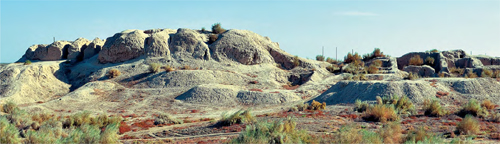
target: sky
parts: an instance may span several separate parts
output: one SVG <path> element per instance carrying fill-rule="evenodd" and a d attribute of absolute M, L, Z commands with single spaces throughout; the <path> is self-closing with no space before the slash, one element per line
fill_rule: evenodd
<path fill-rule="evenodd" d="M 97 37 L 104 39 L 126 29 L 140 29 L 167 28 L 174 29 L 181 28 L 200 29 L 204 27 L 209 30 L 212 24 L 219 23 L 226 29 L 243 29 L 252 31 L 263 36 L 267 36 L 274 42 L 279 42 L 280 48 L 291 54 L 306 58 L 314 59 L 316 55 L 321 55 L 324 46 L 324 56 L 341 59 L 349 52 L 354 51 L 363 54 L 371 52 L 375 48 L 379 48 L 386 54 L 398 57 L 409 52 L 424 51 L 433 49 L 444 50 L 462 49 L 468 53 L 477 54 L 486 54 L 492 56 L 500 56 L 500 0 L 485 0 L 456 1 L 446 0 L 424 0 L 420 1 L 406 0 L 399 1 L 389 0 L 378 1 L 374 0 L 330 1 L 169 1 L 156 1 L 152 0 L 144 1 L 83 1 L 79 0 L 61 1 L 51 0 L 31 1 L 0 0 L 0 32 L 0 63 L 15 62 L 23 55 L 29 46 L 36 44 L 51 44 L 54 36 L 57 40 L 66 40 L 73 41 L 80 37 L 91 40 Z M 338 50 L 336 55 L 336 46 Z"/>

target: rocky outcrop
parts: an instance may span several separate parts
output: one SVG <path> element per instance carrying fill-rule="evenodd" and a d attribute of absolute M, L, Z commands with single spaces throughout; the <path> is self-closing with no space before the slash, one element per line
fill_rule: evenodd
<path fill-rule="evenodd" d="M 427 65 L 419 66 L 409 65 L 411 66 L 406 66 L 404 69 L 404 71 L 413 73 L 417 74 L 422 77 L 433 77 L 435 74 L 435 70 L 431 67 Z"/>
<path fill-rule="evenodd" d="M 196 31 L 193 30 L 180 28 L 176 31 L 178 32 L 173 35 L 172 34 L 171 41 L 169 47 L 170 51 L 175 58 L 180 59 L 192 58 L 197 59 L 202 59 L 209 60 L 211 56 L 210 53 L 208 46 L 205 42 L 207 41 L 207 40 L 206 36 L 201 34 Z"/>
<path fill-rule="evenodd" d="M 500 57 L 493 57 L 481 55 L 479 56 L 474 56 L 474 58 L 475 58 L 481 61 L 481 62 L 484 66 L 495 65 L 500 65 Z"/>
<path fill-rule="evenodd" d="M 102 49 L 99 53 L 98 59 L 100 63 L 116 63 L 126 61 L 141 56 L 144 52 L 145 39 L 149 36 L 141 30 L 127 30 L 116 34 L 112 37 L 107 38 L 105 43 Z"/>
<path fill-rule="evenodd" d="M 147 39 L 145 50 L 145 52 L 146 56 L 151 57 L 166 57 L 170 58 L 170 53 L 168 41 L 170 38 L 169 34 L 175 33 L 175 31 L 169 30 L 149 30 L 151 31 L 150 35 L 152 36 Z"/>
<path fill-rule="evenodd" d="M 83 59 L 87 59 L 91 57 L 92 57 L 100 52 L 105 42 L 105 40 L 102 40 L 98 38 L 96 38 L 84 49 L 83 50 Z"/>
<path fill-rule="evenodd" d="M 465 57 L 467 58 L 462 58 L 455 61 L 454 64 L 455 67 L 466 68 L 475 68 L 483 66 L 483 65 L 480 60 L 477 59 L 472 57 Z"/>
<path fill-rule="evenodd" d="M 84 38 L 78 38 L 77 40 L 73 41 L 71 45 L 67 50 L 68 50 L 68 54 L 67 59 L 71 61 L 79 61 L 83 60 L 83 53 L 80 52 L 83 50 L 89 45 L 90 41 Z"/>
<path fill-rule="evenodd" d="M 57 41 L 49 45 L 41 45 L 43 44 L 35 45 L 29 47 L 24 56 L 26 59 L 31 60 L 36 60 L 51 61 L 63 59 L 66 59 L 68 55 L 68 50 L 71 46 L 71 42 L 67 41 Z"/>

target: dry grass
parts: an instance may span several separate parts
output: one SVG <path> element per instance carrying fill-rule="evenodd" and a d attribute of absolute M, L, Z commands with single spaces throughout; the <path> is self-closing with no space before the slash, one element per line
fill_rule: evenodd
<path fill-rule="evenodd" d="M 15 103 L 11 101 L 7 101 L 4 105 L 3 104 L 0 110 L 5 113 L 10 114 L 16 109 L 18 109 L 17 104 L 15 104 Z"/>
<path fill-rule="evenodd" d="M 294 56 L 293 61 L 293 65 L 296 67 L 300 65 L 299 57 L 298 56 Z"/>
<path fill-rule="evenodd" d="M 377 59 L 378 60 L 374 60 L 371 65 L 375 66 L 376 67 L 382 67 L 383 62 L 382 61 Z"/>
<path fill-rule="evenodd" d="M 492 70 L 484 68 L 482 70 L 481 77 L 486 77 L 493 78 L 494 77 L 493 74 L 494 74 Z"/>
<path fill-rule="evenodd" d="M 489 120 L 492 122 L 498 122 L 496 123 L 500 122 L 500 113 L 493 113 L 495 114 L 491 114 Z"/>
<path fill-rule="evenodd" d="M 327 70 L 332 73 L 338 72 L 340 69 L 336 64 L 332 64 L 332 65 L 326 67 Z"/>
<path fill-rule="evenodd" d="M 442 143 L 442 139 L 437 137 L 431 132 L 430 132 L 423 127 L 421 127 L 415 130 L 411 131 L 410 131 L 406 138 L 406 142 L 404 143 Z"/>
<path fill-rule="evenodd" d="M 325 57 L 324 59 L 324 56 L 320 55 L 317 55 L 316 58 L 317 61 L 324 61 Z"/>
<path fill-rule="evenodd" d="M 434 63 L 435 59 L 429 56 L 427 58 L 426 56 L 425 62 L 426 64 L 431 66 L 435 64 Z"/>
<path fill-rule="evenodd" d="M 377 74 L 379 70 L 379 68 L 375 66 L 373 64 L 371 65 L 370 66 L 366 68 L 368 72 L 368 73 L 373 74 Z"/>
<path fill-rule="evenodd" d="M 383 141 L 383 143 L 400 143 L 402 138 L 402 130 L 401 126 L 399 122 L 390 122 L 392 123 L 384 124 L 383 126 L 380 130 L 379 128 L 378 134 L 382 137 Z"/>
<path fill-rule="evenodd" d="M 477 74 L 471 71 L 469 71 L 465 77 L 468 78 L 477 78 L 478 77 Z"/>
<path fill-rule="evenodd" d="M 440 73 L 439 71 L 438 76 L 441 78 L 445 77 L 445 73 L 441 72 Z"/>
<path fill-rule="evenodd" d="M 494 70 L 493 78 L 500 78 L 500 70 L 496 70 L 495 72 Z"/>
<path fill-rule="evenodd" d="M 209 35 L 209 39 L 208 43 L 211 44 L 216 41 L 217 41 L 218 37 L 218 34 L 211 34 Z"/>
<path fill-rule="evenodd" d="M 409 63 L 409 65 L 413 65 L 420 66 L 424 63 L 423 60 L 420 56 L 421 55 L 414 55 L 414 56 L 410 58 Z"/>
<path fill-rule="evenodd" d="M 220 34 L 225 32 L 226 30 L 223 28 L 222 28 L 220 23 L 216 23 L 212 25 L 212 32 L 215 34 Z"/>
<path fill-rule="evenodd" d="M 304 130 L 299 130 L 295 129 L 296 123 L 294 119 L 289 118 L 285 120 L 281 120 L 273 122 L 258 122 L 253 125 L 248 126 L 245 131 L 242 132 L 237 138 L 233 139 L 230 143 L 317 143 L 320 141 L 317 139 L 315 139 Z"/>
<path fill-rule="evenodd" d="M 450 73 L 459 74 L 457 75 L 462 76 L 464 74 L 465 70 L 463 68 L 451 67 L 449 69 Z"/>
<path fill-rule="evenodd" d="M 406 79 L 411 80 L 416 80 L 420 78 L 419 75 L 411 72 L 409 72 L 406 78 Z"/>
<path fill-rule="evenodd" d="M 349 54 L 344 58 L 344 62 L 346 63 L 350 63 L 356 61 L 361 60 L 361 55 L 360 57 L 358 53 L 355 53 L 353 56 L 351 53 L 347 53 Z"/>
<path fill-rule="evenodd" d="M 155 125 L 164 124 L 182 124 L 183 122 L 184 121 L 175 118 L 170 115 L 165 113 L 160 113 L 162 114 L 158 114 L 158 116 L 156 116 L 154 123 Z"/>
<path fill-rule="evenodd" d="M 487 117 L 489 114 L 489 112 L 478 103 L 475 99 L 471 99 L 467 104 L 463 106 L 463 107 L 458 113 L 458 115 L 463 116 L 470 114 L 470 115 L 482 117 Z"/>
<path fill-rule="evenodd" d="M 370 121 L 381 122 L 394 121 L 398 119 L 398 116 L 394 106 L 382 104 L 377 104 L 373 106 L 371 106 L 364 112 L 363 119 Z"/>
<path fill-rule="evenodd" d="M 363 143 L 363 135 L 361 134 L 359 129 L 357 129 L 355 125 L 344 125 L 346 126 L 342 126 L 336 134 L 334 134 L 334 138 L 336 138 L 331 142 L 334 143 Z"/>
<path fill-rule="evenodd" d="M 476 119 L 471 115 L 466 115 L 464 119 L 460 122 L 458 123 L 456 128 L 461 134 L 472 135 L 478 134 L 480 132 L 480 128 L 479 121 Z"/>
<path fill-rule="evenodd" d="M 320 103 L 316 101 L 314 99 L 308 109 L 313 110 L 322 110 L 326 108 L 326 104 L 325 102 L 321 103 Z"/>
<path fill-rule="evenodd" d="M 230 115 L 228 114 L 223 114 L 221 120 L 217 123 L 224 126 L 229 126 L 235 124 L 241 124 L 246 123 L 244 124 L 252 123 L 256 121 L 255 117 L 251 114 L 251 110 L 240 110 Z"/>
<path fill-rule="evenodd" d="M 441 106 L 440 101 L 439 99 L 431 99 L 433 100 L 425 99 L 423 105 L 424 115 L 429 116 L 435 116 L 440 117 L 446 115 L 448 112 Z"/>
<path fill-rule="evenodd" d="M 9 120 L 6 117 L 0 116 L 0 143 L 18 143 L 22 140 L 21 139 L 19 136 L 19 132 L 15 125 L 11 124 Z"/>
<path fill-rule="evenodd" d="M 119 143 L 118 139 L 119 139 L 118 131 L 119 127 L 119 123 L 114 123 L 107 125 L 105 129 L 101 134 L 100 139 L 100 143 L 103 144 L 114 144 Z"/>
<path fill-rule="evenodd" d="M 121 75 L 121 72 L 117 69 L 113 69 L 109 70 L 107 75 L 109 79 L 115 78 Z"/>
<path fill-rule="evenodd" d="M 184 65 L 183 68 L 183 70 L 190 70 L 192 68 L 188 65 Z"/>
<path fill-rule="evenodd" d="M 157 63 L 150 63 L 149 65 L 149 69 L 151 73 L 156 73 L 160 71 L 161 69 L 161 64 Z"/>
<path fill-rule="evenodd" d="M 487 99 L 488 100 L 483 100 L 482 104 L 480 105 L 483 107 L 487 109 L 488 110 L 492 110 L 497 107 L 496 106 L 496 105 L 489 100 Z"/>
<path fill-rule="evenodd" d="M 169 65 L 163 66 L 163 68 L 168 72 L 176 71 L 175 70 L 175 69 Z"/>

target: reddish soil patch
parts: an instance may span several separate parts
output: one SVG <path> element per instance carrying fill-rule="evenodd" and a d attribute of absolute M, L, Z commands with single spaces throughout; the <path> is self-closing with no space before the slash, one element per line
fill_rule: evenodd
<path fill-rule="evenodd" d="M 262 89 L 252 88 L 254 89 L 249 89 L 249 91 L 254 91 L 263 92 L 263 90 Z"/>
<path fill-rule="evenodd" d="M 283 85 L 282 87 L 287 90 L 293 90 L 297 89 L 300 85 L 291 86 L 289 85 Z"/>
<path fill-rule="evenodd" d="M 119 132 L 120 134 L 124 134 L 123 133 L 131 131 L 131 127 L 124 122 L 123 121 L 120 123 Z"/>
<path fill-rule="evenodd" d="M 449 94 L 449 92 L 445 92 L 439 91 L 436 93 L 436 97 L 439 98 L 443 97 L 444 96 L 448 96 Z"/>
<path fill-rule="evenodd" d="M 281 93 L 277 91 L 273 91 L 275 92 L 269 92 L 272 93 Z"/>
<path fill-rule="evenodd" d="M 149 119 L 135 123 L 132 124 L 132 127 L 135 127 L 140 128 L 144 130 L 146 130 L 152 127 L 155 127 L 154 122 L 154 120 L 152 119 Z"/>
<path fill-rule="evenodd" d="M 359 116 L 355 114 L 350 114 L 348 115 L 340 115 L 340 117 L 348 118 L 353 119 L 355 119 Z"/>

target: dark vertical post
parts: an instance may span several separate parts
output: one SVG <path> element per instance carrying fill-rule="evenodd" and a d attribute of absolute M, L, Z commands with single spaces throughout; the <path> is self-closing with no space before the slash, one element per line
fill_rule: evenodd
<path fill-rule="evenodd" d="M 55 42 L 55 37 L 53 37 L 53 41 Z"/>
<path fill-rule="evenodd" d="M 336 60 L 338 60 L 337 47 L 336 48 Z"/>
<path fill-rule="evenodd" d="M 324 58 L 324 45 L 322 48 L 322 55 Z"/>

